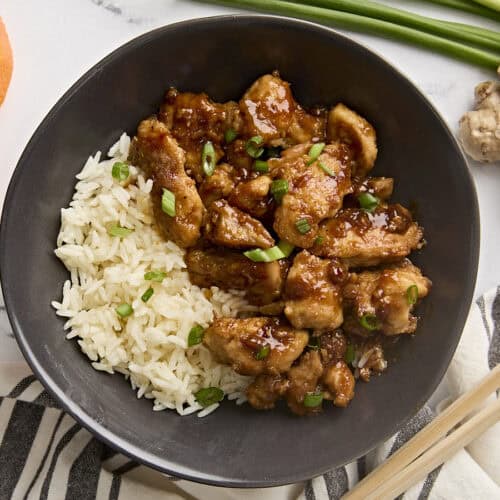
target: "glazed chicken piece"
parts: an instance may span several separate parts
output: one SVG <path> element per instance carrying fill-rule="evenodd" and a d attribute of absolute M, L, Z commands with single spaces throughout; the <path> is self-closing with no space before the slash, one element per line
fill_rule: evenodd
<path fill-rule="evenodd" d="M 204 212 L 204 208 L 194 182 L 185 172 L 185 154 L 171 135 L 166 126 L 154 118 L 141 121 L 137 133 L 132 142 L 129 156 L 131 163 L 143 169 L 147 176 L 153 179 L 152 199 L 155 218 L 166 239 L 171 240 L 181 247 L 185 248 L 195 245 L 200 236 L 200 231 Z M 170 216 L 162 210 L 162 201 L 163 189 L 167 189 L 175 195 L 175 216 Z"/>
<path fill-rule="evenodd" d="M 350 170 L 348 165 L 349 161 L 349 151 L 342 144 L 334 144 L 326 146 L 316 161 L 309 165 L 310 159 L 308 153 L 312 144 L 301 144 L 288 149 L 283 152 L 281 158 L 269 160 L 270 172 L 271 176 L 276 179 L 285 179 L 288 183 L 288 190 L 275 212 L 274 229 L 280 238 L 302 248 L 309 248 L 313 246 L 318 233 L 318 225 L 322 220 L 333 217 L 341 207 L 344 196 L 351 192 Z"/>
<path fill-rule="evenodd" d="M 355 379 L 348 365 L 343 361 L 339 361 L 326 368 L 322 377 L 322 380 L 328 390 L 324 397 L 327 399 L 332 399 L 335 406 L 342 407 L 346 407 L 351 400 L 353 399 L 354 395 Z"/>
<path fill-rule="evenodd" d="M 288 371 L 293 363 L 301 354 L 308 342 L 308 333 L 303 330 L 296 330 L 281 320 L 274 318 L 258 317 L 244 319 L 224 318 L 217 318 L 205 332 L 203 339 L 204 345 L 209 348 L 219 362 L 230 365 L 237 372 L 243 375 L 255 375 L 264 374 L 277 375 Z"/>
<path fill-rule="evenodd" d="M 399 204 L 380 206 L 371 213 L 359 208 L 348 208 L 340 210 L 336 216 L 320 224 L 319 234 L 322 241 L 311 249 L 312 253 L 319 256 L 331 258 L 339 258 L 349 266 L 358 266 L 367 267 L 397 261 L 407 256 L 411 251 L 422 247 L 423 230 L 412 219 L 410 212 Z"/>
<path fill-rule="evenodd" d="M 246 291 L 246 299 L 251 303 L 257 305 L 271 304 L 280 298 L 288 265 L 285 260 L 266 263 L 259 263 L 253 262 L 240 253 L 220 248 L 200 249 L 196 248 L 187 252 L 185 259 L 191 283 L 198 286 L 206 288 L 216 286 L 226 290 L 234 289 Z"/>
<path fill-rule="evenodd" d="M 408 260 L 406 260 L 382 270 L 366 271 L 351 274 L 344 290 L 345 316 L 344 329 L 349 333 L 365 336 L 378 332 L 388 335 L 395 335 L 415 332 L 417 324 L 417 318 L 412 315 L 415 302 L 424 297 L 429 293 L 431 286 L 430 280 L 422 275 L 421 271 Z"/>
<path fill-rule="evenodd" d="M 272 198 L 269 194 L 272 181 L 270 177 L 266 175 L 261 175 L 255 178 L 238 183 L 228 198 L 230 204 L 241 209 L 254 217 L 261 218 L 265 217 L 268 212 L 272 210 L 274 206 Z"/>
<path fill-rule="evenodd" d="M 230 165 L 226 163 L 219 164 L 211 176 L 206 176 L 199 186 L 199 194 L 205 206 L 208 207 L 212 202 L 223 198 L 227 198 L 232 192 L 237 181 L 237 175 L 234 168 Z"/>
<path fill-rule="evenodd" d="M 385 358 L 383 349 L 379 342 L 372 338 L 368 338 L 359 348 L 359 359 L 357 363 L 357 367 L 359 371 L 359 378 L 366 382 L 369 382 L 371 377 L 372 373 L 381 373 L 386 370 L 388 364 Z"/>
<path fill-rule="evenodd" d="M 208 240 L 217 245 L 232 248 L 251 248 L 255 247 L 264 248 L 271 248 L 274 244 L 274 240 L 262 223 L 246 213 L 234 207 L 230 206 L 226 200 L 218 200 L 210 205 L 205 226 L 205 235 Z"/>
<path fill-rule="evenodd" d="M 394 186 L 394 179 L 386 177 L 369 177 L 365 179 L 361 179 L 357 178 L 353 179 L 353 191 L 352 195 L 356 197 L 360 194 L 366 192 L 371 194 L 384 201 L 389 199 L 392 195 Z"/>
<path fill-rule="evenodd" d="M 243 125 L 243 132 L 246 137 L 259 136 L 263 138 L 265 144 L 276 146 L 286 146 L 309 141 L 318 142 L 324 139 L 325 121 L 324 116 L 314 116 L 305 112 L 294 99 L 289 84 L 280 78 L 277 72 L 263 76 L 254 82 L 240 101 L 239 105 L 242 113 Z"/>
<path fill-rule="evenodd" d="M 188 92 L 181 93 L 171 87 L 167 93 L 160 111 L 160 120 L 165 123 L 182 148 L 186 151 L 186 167 L 188 174 L 195 178 L 198 183 L 203 180 L 204 176 L 201 164 L 201 157 L 203 145 L 208 141 L 212 142 L 215 149 L 217 163 L 224 154 L 222 147 L 224 143 L 224 135 L 227 129 L 239 127 L 239 109 L 237 103 L 231 102 L 222 104 L 213 102 L 204 92 L 196 94 Z"/>
<path fill-rule="evenodd" d="M 327 138 L 329 142 L 339 141 L 347 145 L 354 153 L 351 169 L 353 176 L 364 177 L 373 168 L 377 155 L 376 134 L 374 128 L 362 117 L 344 105 L 340 103 L 329 111 L 327 125 Z"/>
<path fill-rule="evenodd" d="M 321 412 L 321 405 L 310 407 L 304 406 L 304 398 L 309 394 L 313 394 L 321 392 L 320 379 L 323 373 L 323 366 L 321 362 L 320 356 L 317 351 L 309 351 L 302 356 L 297 364 L 292 367 L 288 372 L 287 377 L 289 381 L 289 387 L 286 396 L 287 403 L 292 412 L 299 415 L 313 414 Z"/>
<path fill-rule="evenodd" d="M 270 375 L 262 374 L 257 376 L 253 382 L 248 387 L 246 391 L 247 398 L 251 406 L 256 409 L 267 410 L 274 408 L 276 401 L 285 395 L 289 385 L 288 379 L 282 375 Z"/>
<path fill-rule="evenodd" d="M 343 322 L 342 301 L 342 286 L 347 277 L 347 268 L 336 260 L 320 259 L 305 250 L 296 255 L 288 274 L 285 286 L 285 295 L 286 303 L 284 312 L 291 324 L 297 328 L 307 328 L 319 330 L 334 329 L 340 326 Z"/>

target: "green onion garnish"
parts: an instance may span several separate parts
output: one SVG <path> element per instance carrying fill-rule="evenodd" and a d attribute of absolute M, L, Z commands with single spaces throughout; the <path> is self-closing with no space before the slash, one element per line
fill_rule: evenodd
<path fill-rule="evenodd" d="M 325 147 L 325 143 L 315 143 L 310 149 L 308 154 L 309 158 L 309 160 L 306 165 L 310 165 L 316 161 Z"/>
<path fill-rule="evenodd" d="M 107 232 L 110 236 L 123 238 L 127 236 L 133 232 L 135 230 L 129 228 L 121 227 L 121 226 L 117 224 L 109 227 L 108 228 Z"/>
<path fill-rule="evenodd" d="M 216 156 L 214 147 L 212 141 L 207 141 L 203 146 L 202 150 L 202 154 L 201 158 L 203 171 L 204 171 L 205 175 L 210 176 L 214 173 L 216 165 Z"/>
<path fill-rule="evenodd" d="M 150 287 L 150 288 L 147 289 L 141 297 L 141 300 L 146 303 L 152 296 L 154 293 L 154 289 Z"/>
<path fill-rule="evenodd" d="M 126 303 L 121 303 L 116 309 L 117 314 L 121 317 L 124 318 L 132 314 L 133 313 L 133 309 L 130 305 Z"/>
<path fill-rule="evenodd" d="M 300 219 L 296 221 L 295 225 L 300 234 L 304 234 L 308 233 L 311 229 L 310 225 L 307 219 Z"/>
<path fill-rule="evenodd" d="M 365 314 L 359 318 L 359 321 L 361 325 L 362 326 L 366 329 L 371 331 L 379 329 L 381 325 L 376 315 L 370 314 Z"/>
<path fill-rule="evenodd" d="M 324 241 L 324 237 L 320 235 L 315 238 L 314 243 L 316 245 L 321 245 Z"/>
<path fill-rule="evenodd" d="M 269 171 L 269 167 L 267 161 L 260 160 L 256 160 L 253 165 L 253 170 L 260 173 L 268 173 Z"/>
<path fill-rule="evenodd" d="M 172 217 L 176 216 L 175 194 L 163 187 L 163 193 L 161 201 L 161 205 L 163 212 Z"/>
<path fill-rule="evenodd" d="M 238 135 L 236 131 L 232 128 L 230 128 L 225 131 L 224 138 L 226 143 L 229 144 L 235 140 Z"/>
<path fill-rule="evenodd" d="M 254 262 L 270 262 L 284 258 L 285 256 L 281 249 L 277 246 L 264 250 L 259 248 L 246 251 L 242 254 Z"/>
<path fill-rule="evenodd" d="M 190 331 L 188 335 L 188 347 L 192 347 L 193 346 L 201 343 L 203 338 L 204 332 L 205 331 L 203 327 L 199 325 L 195 325 Z"/>
<path fill-rule="evenodd" d="M 366 192 L 362 192 L 364 193 L 359 194 L 357 198 L 360 205 L 362 209 L 368 212 L 373 212 L 380 202 L 379 198 L 376 197 L 370 193 Z"/>
<path fill-rule="evenodd" d="M 153 281 L 161 283 L 163 280 L 167 275 L 165 272 L 159 271 L 154 271 L 154 270 L 148 272 L 144 274 L 144 279 L 148 281 Z"/>
<path fill-rule="evenodd" d="M 335 173 L 327 166 L 321 161 L 320 162 L 319 160 L 318 165 L 324 172 L 330 176 L 334 177 L 335 175 Z"/>
<path fill-rule="evenodd" d="M 197 391 L 194 395 L 197 401 L 201 406 L 206 407 L 221 401 L 224 397 L 224 392 L 220 388 L 214 387 L 206 387 L 208 388 L 203 388 Z"/>
<path fill-rule="evenodd" d="M 284 255 L 284 257 L 289 257 L 293 251 L 295 247 L 290 243 L 285 240 L 280 240 L 277 246 L 281 250 Z"/>
<path fill-rule="evenodd" d="M 269 355 L 270 351 L 270 346 L 268 345 L 264 345 L 260 350 L 256 352 L 255 357 L 255 359 L 259 360 L 263 360 L 264 359 Z"/>
<path fill-rule="evenodd" d="M 351 364 L 354 361 L 355 357 L 355 348 L 353 344 L 348 344 L 346 350 L 345 354 L 344 359 L 347 364 Z"/>
<path fill-rule="evenodd" d="M 287 180 L 285 179 L 277 179 L 279 180 L 274 180 L 271 185 L 270 190 L 271 193 L 277 202 L 280 203 L 284 195 L 288 192 L 289 188 L 289 184 Z"/>
<path fill-rule="evenodd" d="M 112 167 L 112 177 L 121 182 L 127 179 L 129 175 L 129 168 L 127 164 L 123 162 L 115 162 Z"/>
<path fill-rule="evenodd" d="M 260 146 L 263 142 L 263 138 L 260 136 L 254 136 L 247 141 L 245 147 L 246 151 L 248 155 L 255 159 L 259 158 L 264 152 L 264 147 Z"/>
<path fill-rule="evenodd" d="M 304 406 L 310 408 L 316 407 L 320 405 L 322 405 L 321 404 L 323 400 L 323 394 L 321 393 L 314 393 L 310 392 L 305 395 L 303 402 Z"/>
<path fill-rule="evenodd" d="M 413 305 L 417 302 L 419 297 L 417 284 L 416 286 L 415 284 L 407 288 L 406 294 L 407 300 L 409 305 Z"/>

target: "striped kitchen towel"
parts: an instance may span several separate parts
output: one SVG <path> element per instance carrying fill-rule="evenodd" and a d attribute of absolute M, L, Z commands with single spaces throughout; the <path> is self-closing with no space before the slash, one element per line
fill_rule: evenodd
<path fill-rule="evenodd" d="M 132 461 L 101 443 L 58 408 L 57 404 L 32 374 L 24 363 L 0 363 L 0 429 L 0 500 L 15 499 L 105 499 L 136 500 L 139 495 L 148 499 L 197 499 L 208 500 L 269 499 L 332 500 L 337 499 L 367 473 L 383 461 L 433 418 L 434 413 L 427 405 L 397 434 L 364 457 L 305 483 L 261 490 L 227 489 L 203 485 L 167 476 Z M 497 424 L 470 445 L 405 493 L 402 499 L 500 499 L 500 424 Z M 472 308 L 460 343 L 445 379 L 452 400 L 471 387 L 500 361 L 500 287 L 481 298 Z M 437 404 L 437 412 L 447 403 Z"/>

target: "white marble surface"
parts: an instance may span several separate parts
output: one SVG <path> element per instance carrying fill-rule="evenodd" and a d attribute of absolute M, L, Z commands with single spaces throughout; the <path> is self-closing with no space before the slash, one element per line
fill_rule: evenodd
<path fill-rule="evenodd" d="M 236 12 L 230 9 L 183 0 L 34 0 L 3 0 L 0 4 L 0 14 L 6 24 L 14 51 L 15 65 L 11 87 L 4 103 L 0 108 L 0 200 L 2 204 L 9 180 L 23 149 L 36 127 L 59 97 L 88 69 L 108 53 L 130 39 L 156 27 L 190 18 Z M 493 73 L 416 48 L 366 35 L 348 33 L 355 39 L 386 58 L 419 87 L 441 113 L 452 130 L 456 131 L 458 119 L 472 104 L 474 86 L 479 82 L 494 77 Z M 500 202 L 500 167 L 470 165 L 477 189 L 481 214 L 481 256 L 475 296 L 500 283 L 500 237 L 499 230 Z M 400 0 L 386 3 L 426 14 L 495 28 L 494 24 L 462 13 L 437 7 L 423 2 Z M 9 330 L 4 311 L 0 311 L 0 361 L 21 359 L 13 339 L 4 335 Z"/>

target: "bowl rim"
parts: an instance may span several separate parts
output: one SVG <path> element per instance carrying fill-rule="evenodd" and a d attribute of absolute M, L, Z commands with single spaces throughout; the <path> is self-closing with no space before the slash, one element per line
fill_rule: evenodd
<path fill-rule="evenodd" d="M 335 38 L 371 53 L 378 61 L 410 85 L 415 93 L 425 102 L 446 133 L 451 145 L 462 162 L 462 167 L 471 189 L 473 204 L 469 207 L 472 215 L 470 251 L 470 263 L 473 274 L 466 288 L 462 292 L 466 304 L 471 305 L 477 276 L 480 245 L 480 214 L 476 188 L 463 151 L 442 116 L 417 86 L 379 53 L 330 27 L 313 22 L 290 17 L 257 13 L 253 14 L 228 14 L 194 18 L 161 26 L 133 38 L 115 49 L 96 63 L 68 88 L 52 107 L 32 134 L 17 163 L 10 180 L 3 205 L 0 224 L 0 278 L 8 264 L 6 248 L 5 224 L 14 208 L 14 199 L 25 158 L 30 154 L 43 130 L 55 119 L 60 109 L 91 79 L 106 68 L 109 63 L 125 55 L 136 47 L 164 34 L 187 28 L 193 24 L 204 25 L 235 21 L 252 22 L 263 20 L 271 21 L 284 27 L 299 26 Z M 332 467 L 326 464 L 313 475 L 306 473 L 300 476 L 279 479 L 251 480 L 228 478 L 197 471 L 169 460 L 168 456 L 160 458 L 131 443 L 105 427 L 71 400 L 58 386 L 38 361 L 30 346 L 16 313 L 16 307 L 10 297 L 8 284 L 0 280 L 7 314 L 17 342 L 26 361 L 39 381 L 69 415 L 84 428 L 104 443 L 133 460 L 157 470 L 184 479 L 215 486 L 246 488 L 273 487 L 305 481 L 329 471 Z M 459 312 L 457 324 L 462 324 L 459 334 L 455 335 L 452 343 L 443 354 L 443 362 L 435 377 L 435 382 L 415 404 L 403 419 L 365 446 L 353 460 L 365 455 L 404 426 L 426 402 L 440 383 L 449 365 L 460 340 L 469 310 L 464 308 Z"/>

